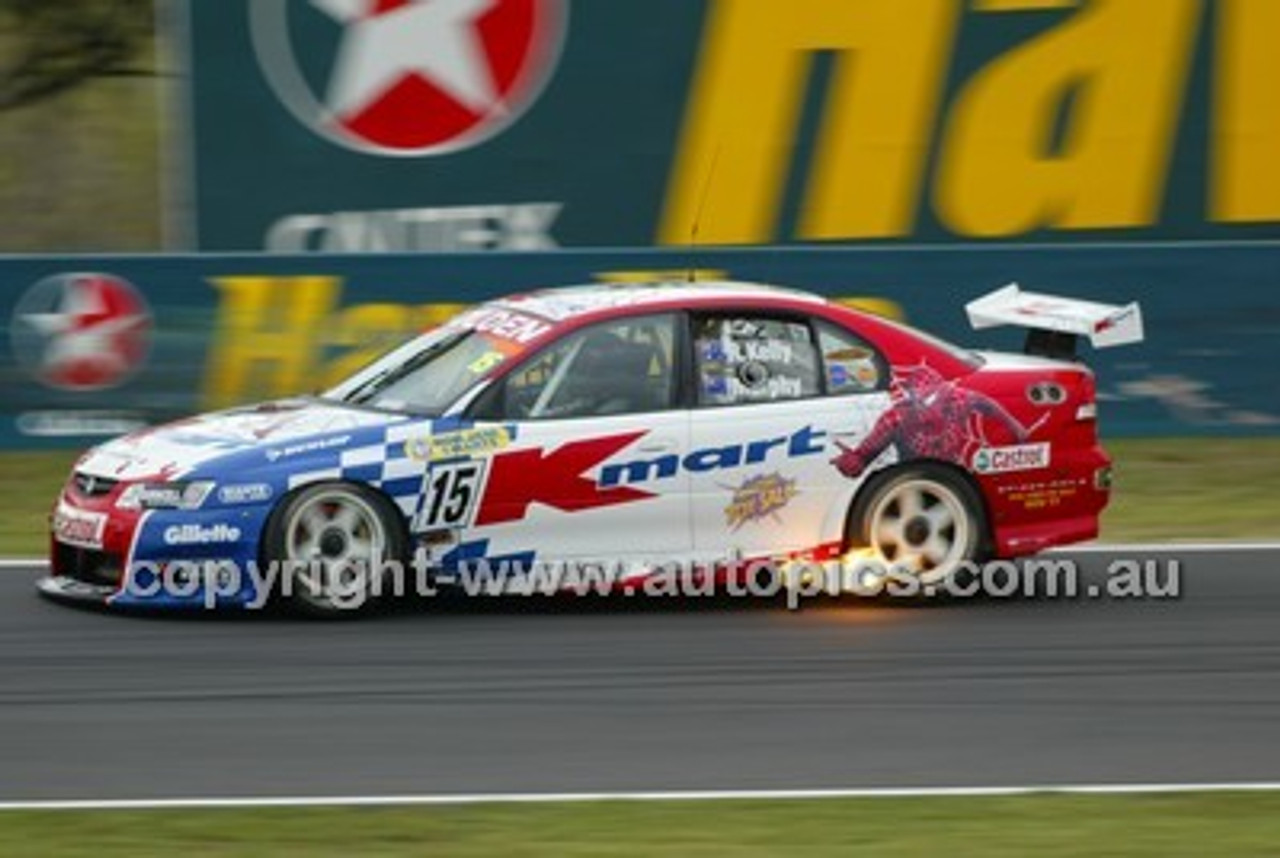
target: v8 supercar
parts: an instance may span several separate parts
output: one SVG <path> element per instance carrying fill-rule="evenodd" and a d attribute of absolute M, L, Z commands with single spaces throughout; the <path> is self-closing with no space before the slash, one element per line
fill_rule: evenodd
<path fill-rule="evenodd" d="M 927 578 L 945 575 L 963 560 L 1017 556 L 1095 536 L 1110 489 L 1110 461 L 1097 439 L 1094 378 L 1073 353 L 1078 334 L 1106 346 L 1142 339 L 1140 311 L 1025 292 L 1013 284 L 967 305 L 973 325 L 1016 324 L 1030 328 L 1027 355 L 966 351 L 902 325 L 795 291 L 746 283 L 580 286 L 539 291 L 482 304 L 402 346 L 323 394 L 238 408 L 148 428 L 93 448 L 78 461 L 52 512 L 51 573 L 37 585 L 45 595 L 117 606 L 248 605 L 266 600 L 260 580 L 246 575 L 211 595 L 209 578 L 182 588 L 157 586 L 157 577 L 181 564 L 285 564 L 290 601 L 305 612 L 324 615 L 340 611 L 332 576 L 375 575 L 385 562 L 419 556 L 442 583 L 468 563 L 500 562 L 515 575 L 537 562 L 625 563 L 631 584 L 675 561 L 716 568 L 728 558 L 833 558 L 860 546 Z"/>

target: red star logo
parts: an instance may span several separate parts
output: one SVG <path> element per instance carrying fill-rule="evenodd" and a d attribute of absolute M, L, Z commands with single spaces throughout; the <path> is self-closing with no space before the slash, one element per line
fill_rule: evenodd
<path fill-rule="evenodd" d="M 289 39 L 279 33 L 287 24 L 259 11 L 255 23 L 260 61 L 277 92 L 299 118 L 332 140 L 362 151 L 396 155 L 438 154 L 471 146 L 503 129 L 531 102 L 550 71 L 563 34 L 566 13 L 563 0 L 309 0 L 312 6 L 341 27 L 341 36 L 327 81 L 311 81 L 312 93 L 299 92 L 293 83 L 301 79 L 296 67 L 288 67 Z"/>
<path fill-rule="evenodd" d="M 113 386 L 124 380 L 145 358 L 149 342 L 150 314 L 140 295 L 126 281 L 104 274 L 72 274 L 51 278 L 37 283 L 32 292 L 49 292 L 49 310 L 25 313 L 20 319 L 44 340 L 38 371 L 42 381 L 54 387 L 76 390 L 98 389 Z"/>

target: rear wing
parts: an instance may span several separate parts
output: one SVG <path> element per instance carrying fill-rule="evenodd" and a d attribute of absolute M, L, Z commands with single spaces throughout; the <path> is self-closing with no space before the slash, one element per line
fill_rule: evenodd
<path fill-rule="evenodd" d="M 969 302 L 965 308 L 971 325 L 975 330 L 1004 325 L 1013 325 L 1029 329 L 1025 349 L 1026 353 L 1056 358 L 1076 358 L 1076 342 L 1080 336 L 1087 336 L 1094 347 L 1102 348 L 1140 342 L 1144 337 L 1141 310 L 1136 302 L 1121 306 L 1068 298 L 1022 290 L 1016 282 Z"/>

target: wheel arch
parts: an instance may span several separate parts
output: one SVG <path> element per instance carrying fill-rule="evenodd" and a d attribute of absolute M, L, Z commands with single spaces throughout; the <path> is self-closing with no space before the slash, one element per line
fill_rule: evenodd
<path fill-rule="evenodd" d="M 980 550 L 987 556 L 994 554 L 995 532 L 991 508 L 980 484 L 971 473 L 953 462 L 931 458 L 912 458 L 884 466 L 866 478 L 855 492 L 846 514 L 843 537 L 845 551 L 855 547 L 863 547 L 859 529 L 860 523 L 879 488 L 900 474 L 913 470 L 921 470 L 936 473 L 966 488 L 976 503 L 981 518 L 979 530 Z"/>
<path fill-rule="evenodd" d="M 340 478 L 314 480 L 292 487 L 277 498 L 263 523 L 258 544 L 258 557 L 260 564 L 271 560 L 267 555 L 270 540 L 269 535 L 273 533 L 273 527 L 291 500 L 307 490 L 326 485 L 348 487 L 367 493 L 380 505 L 400 530 L 407 550 L 412 551 L 412 540 L 408 518 L 395 502 L 393 498 L 379 487 L 368 483 Z"/>

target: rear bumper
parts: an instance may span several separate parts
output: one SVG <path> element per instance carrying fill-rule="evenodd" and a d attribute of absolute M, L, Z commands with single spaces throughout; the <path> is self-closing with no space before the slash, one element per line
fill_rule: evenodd
<path fill-rule="evenodd" d="M 998 530 L 996 536 L 996 552 L 999 557 L 1010 558 L 1034 554 L 1049 548 L 1096 539 L 1099 533 L 1099 515 L 1093 514 L 1067 519 L 1056 519 L 1050 522 L 1007 526 Z"/>
<path fill-rule="evenodd" d="M 1111 459 L 1099 445 L 1082 449 L 1061 451 L 1055 449 L 1052 466 L 1042 470 L 1007 474 L 985 480 L 984 492 L 988 500 L 994 551 L 999 557 L 1016 557 L 1035 553 L 1048 548 L 1094 539 L 1099 535 L 1100 515 L 1109 502 L 1111 491 Z"/>

